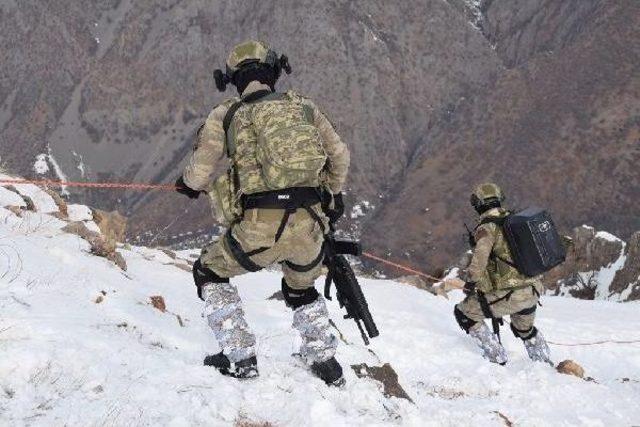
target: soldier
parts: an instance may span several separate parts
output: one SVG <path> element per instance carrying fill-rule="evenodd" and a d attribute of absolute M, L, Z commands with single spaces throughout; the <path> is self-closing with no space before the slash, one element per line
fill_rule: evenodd
<path fill-rule="evenodd" d="M 206 357 L 203 364 L 217 368 L 222 374 L 240 378 L 257 377 L 256 338 L 246 321 L 237 288 L 229 279 L 280 262 L 283 271 L 282 292 L 286 303 L 293 311 L 293 326 L 303 337 L 299 355 L 315 375 L 330 385 L 343 384 L 342 368 L 335 358 L 337 339 L 331 332 L 326 304 L 313 285 L 321 273 L 324 237 L 330 221 L 334 222 L 344 214 L 342 191 L 350 160 L 349 151 L 328 120 L 313 102 L 292 91 L 277 93 L 274 87 L 282 71 L 290 72 L 287 57 L 279 56 L 263 42 L 249 41 L 235 46 L 226 63 L 226 74 L 215 70 L 216 84 L 221 91 L 230 83 L 236 87 L 239 96 L 225 101 L 213 109 L 198 133 L 196 145 L 182 176 L 176 183 L 179 192 L 195 199 L 203 191 L 208 192 L 219 211 L 218 218 L 229 223 L 225 236 L 204 248 L 193 269 L 198 295 L 205 303 L 204 312 L 222 351 Z M 217 160 L 226 153 L 230 161 L 230 169 L 214 182 L 211 178 Z"/>
<path fill-rule="evenodd" d="M 500 188 L 496 184 L 488 183 L 477 186 L 471 197 L 471 204 L 480 216 L 479 222 L 471 236 L 474 244 L 473 253 L 467 272 L 467 280 L 464 286 L 466 297 L 463 301 L 455 306 L 454 313 L 457 322 L 464 331 L 471 335 L 483 351 L 483 356 L 492 362 L 504 365 L 507 361 L 507 354 L 499 339 L 498 335 L 491 332 L 483 319 L 490 318 L 496 322 L 504 316 L 510 315 L 511 329 L 515 336 L 523 340 L 527 353 L 532 360 L 551 363 L 548 346 L 541 333 L 534 325 L 535 314 L 539 298 L 543 288 L 540 277 L 526 277 L 515 268 L 511 254 L 500 225 L 509 212 L 501 206 L 505 198 Z M 498 327 L 494 322 L 496 333 Z"/>

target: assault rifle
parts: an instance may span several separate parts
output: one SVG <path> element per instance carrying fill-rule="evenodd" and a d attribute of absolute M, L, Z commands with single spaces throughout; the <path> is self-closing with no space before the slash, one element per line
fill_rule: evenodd
<path fill-rule="evenodd" d="M 358 242 L 335 239 L 333 223 L 330 230 L 325 236 L 325 256 L 323 264 L 329 269 L 325 280 L 324 297 L 331 301 L 331 282 L 335 283 L 337 299 L 341 308 L 345 307 L 347 314 L 343 317 L 347 319 L 352 318 L 357 324 L 365 345 L 369 345 L 369 338 L 377 337 L 379 332 L 369 310 L 365 297 L 351 266 L 344 255 L 360 256 L 362 252 L 361 246 Z"/>

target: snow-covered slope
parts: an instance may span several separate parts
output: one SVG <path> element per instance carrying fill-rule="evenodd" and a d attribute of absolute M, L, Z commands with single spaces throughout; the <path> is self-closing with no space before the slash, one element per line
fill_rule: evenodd
<path fill-rule="evenodd" d="M 577 360 L 595 380 L 591 382 L 556 373 L 551 367 L 529 363 L 520 344 L 505 330 L 503 336 L 512 361 L 505 368 L 484 362 L 472 342 L 458 329 L 452 315 L 453 304 L 462 296 L 454 293 L 450 300 L 391 281 L 361 280 L 382 335 L 365 348 L 352 321 L 344 319 L 336 303 L 329 303 L 332 317 L 350 344 L 341 344 L 337 356 L 344 366 L 364 362 L 374 366 L 387 362 L 396 369 L 401 384 L 413 401 L 384 397 L 379 384 L 371 379 L 359 379 L 351 369 L 346 369 L 347 385 L 342 389 L 328 388 L 292 360 L 291 353 L 297 350 L 298 339 L 290 327 L 291 313 L 281 301 L 266 299 L 280 287 L 278 272 L 262 272 L 237 278 L 249 320 L 258 335 L 259 379 L 241 382 L 222 376 L 201 364 L 204 353 L 218 351 L 201 315 L 202 303 L 196 297 L 189 272 L 175 266 L 176 260 L 159 250 L 136 247 L 120 247 L 129 269 L 125 272 L 106 259 L 89 254 L 89 243 L 60 229 L 67 223 L 49 214 L 24 211 L 21 216 L 0 207 L 0 425 L 267 425 L 443 425 L 505 425 L 507 419 L 517 425 L 640 425 L 640 343 L 609 343 L 579 346 L 552 345 L 555 360 Z M 573 344 L 613 340 L 639 340 L 640 305 L 548 297 L 540 311 L 539 325 L 553 343 Z M 1 190 L 0 206 L 19 204 L 14 193 Z M 167 309 L 164 313 L 151 305 L 150 296 L 163 296 Z M 31 195 L 42 201 L 48 196 L 30 187 Z M 187 260 L 195 253 L 181 252 L 178 256 Z"/>

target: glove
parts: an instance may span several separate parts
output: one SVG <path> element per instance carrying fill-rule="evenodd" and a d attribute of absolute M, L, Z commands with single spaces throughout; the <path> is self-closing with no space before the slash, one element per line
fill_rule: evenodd
<path fill-rule="evenodd" d="M 191 199 L 197 199 L 202 191 L 200 191 L 194 190 L 188 187 L 184 182 L 183 176 L 181 176 L 175 181 L 176 191 L 179 193 L 185 195 Z"/>
<path fill-rule="evenodd" d="M 476 283 L 474 282 L 470 282 L 466 281 L 464 285 L 462 290 L 465 295 L 468 296 L 476 292 Z"/>
<path fill-rule="evenodd" d="M 326 215 L 329 217 L 330 223 L 334 223 L 338 221 L 344 214 L 345 208 L 342 193 L 337 194 L 333 195 L 333 207 L 327 209 Z"/>

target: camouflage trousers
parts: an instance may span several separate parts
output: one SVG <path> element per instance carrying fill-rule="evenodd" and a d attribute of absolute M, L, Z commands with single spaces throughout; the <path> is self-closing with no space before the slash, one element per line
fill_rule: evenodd
<path fill-rule="evenodd" d="M 321 273 L 322 262 L 305 271 L 290 267 L 287 262 L 299 266 L 307 266 L 319 259 L 324 239 L 322 227 L 309 213 L 302 209 L 291 214 L 278 241 L 276 237 L 284 216 L 284 210 L 253 209 L 246 212 L 243 220 L 231 229 L 232 236 L 252 262 L 261 268 L 276 263 L 282 263 L 283 274 L 288 286 L 293 289 L 302 290 L 311 288 Z M 256 338 L 246 322 L 241 300 L 236 287 L 231 283 L 212 283 L 204 286 L 203 295 L 205 302 L 204 314 L 224 354 L 234 363 L 255 355 Z M 324 361 L 334 356 L 337 346 L 337 339 L 331 332 L 325 300 L 320 296 L 311 303 L 298 307 L 294 312 L 292 325 L 302 336 L 301 356 L 309 364 Z M 229 278 L 248 272 L 235 257 L 227 239 L 222 238 L 203 250 L 200 260 L 204 266 L 212 270 L 220 277 Z M 324 227 L 328 226 L 326 218 L 316 205 L 314 210 L 322 220 Z"/>
<path fill-rule="evenodd" d="M 316 279 L 321 275 L 321 262 L 307 271 L 298 271 L 291 268 L 287 263 L 302 266 L 310 264 L 319 256 L 324 240 L 322 228 L 303 208 L 291 214 L 277 242 L 276 237 L 285 211 L 278 209 L 252 209 L 245 212 L 243 220 L 232 227 L 231 234 L 245 253 L 250 255 L 250 260 L 262 268 L 277 263 L 282 263 L 282 270 L 287 284 L 294 289 L 305 289 L 311 287 Z M 222 277 L 230 278 L 248 272 L 236 259 L 227 239 L 222 238 L 202 250 L 201 263 Z M 322 220 L 326 230 L 328 223 L 318 204 L 312 208 Z"/>
<path fill-rule="evenodd" d="M 515 335 L 524 339 L 533 332 L 537 305 L 540 295 L 543 290 L 541 283 L 537 282 L 533 285 L 520 289 L 495 291 L 490 293 L 485 294 L 488 303 L 493 316 L 497 318 L 510 316 L 511 324 L 511 328 Z M 471 294 L 456 306 L 459 311 L 469 319 L 475 322 L 483 322 L 486 317 L 477 294 Z"/>

